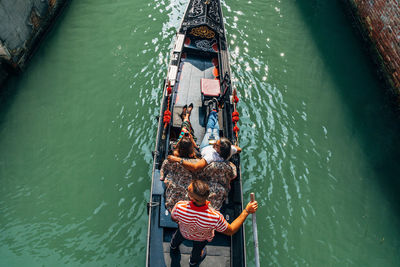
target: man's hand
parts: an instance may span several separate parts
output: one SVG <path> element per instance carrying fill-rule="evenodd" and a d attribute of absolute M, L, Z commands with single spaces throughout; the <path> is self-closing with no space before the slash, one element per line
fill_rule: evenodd
<path fill-rule="evenodd" d="M 223 232 L 221 233 L 231 236 L 237 232 L 243 224 L 245 220 L 249 214 L 255 213 L 258 208 L 258 204 L 257 201 L 251 201 L 253 202 L 249 202 L 246 207 L 246 210 L 243 210 L 241 214 L 230 224 L 229 223 L 227 229 Z M 247 213 L 246 211 L 247 209 Z"/>
<path fill-rule="evenodd" d="M 258 204 L 257 201 L 252 201 L 254 202 L 249 202 L 246 207 L 246 209 L 250 214 L 255 213 L 258 208 Z"/>
<path fill-rule="evenodd" d="M 167 158 L 169 162 L 180 162 L 181 158 L 171 155 L 170 154 Z"/>

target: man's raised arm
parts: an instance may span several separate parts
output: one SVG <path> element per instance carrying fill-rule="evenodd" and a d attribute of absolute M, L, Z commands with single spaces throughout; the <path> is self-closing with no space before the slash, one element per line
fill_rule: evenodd
<path fill-rule="evenodd" d="M 187 169 L 193 172 L 199 171 L 200 170 L 207 166 L 207 161 L 204 159 L 202 159 L 198 161 L 195 163 L 190 162 L 179 157 L 171 155 L 168 156 L 168 161 L 173 162 L 179 162 Z"/>

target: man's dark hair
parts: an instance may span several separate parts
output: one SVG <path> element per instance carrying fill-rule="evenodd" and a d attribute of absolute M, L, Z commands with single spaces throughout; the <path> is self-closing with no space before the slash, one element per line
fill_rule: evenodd
<path fill-rule="evenodd" d="M 231 151 L 231 147 L 232 143 L 227 138 L 223 137 L 221 138 L 220 139 L 220 156 L 226 160 L 229 158 Z"/>
<path fill-rule="evenodd" d="M 189 158 L 193 153 L 194 152 L 193 145 L 189 137 L 185 136 L 183 136 L 178 145 L 178 152 L 180 157 L 185 158 Z"/>
<path fill-rule="evenodd" d="M 192 185 L 193 193 L 203 199 L 207 199 L 210 193 L 210 191 L 209 187 L 207 183 L 201 180 L 196 179 L 192 181 Z"/>

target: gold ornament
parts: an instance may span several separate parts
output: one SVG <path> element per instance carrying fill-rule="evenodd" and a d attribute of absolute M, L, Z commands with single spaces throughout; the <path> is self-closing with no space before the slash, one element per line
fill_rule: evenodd
<path fill-rule="evenodd" d="M 190 34 L 194 36 L 199 37 L 210 39 L 214 38 L 215 37 L 215 33 L 207 27 L 205 26 L 199 26 L 201 27 L 193 28 L 190 33 Z"/>

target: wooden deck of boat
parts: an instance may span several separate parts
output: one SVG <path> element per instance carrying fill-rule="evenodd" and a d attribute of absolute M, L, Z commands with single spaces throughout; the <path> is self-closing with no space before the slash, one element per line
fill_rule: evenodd
<path fill-rule="evenodd" d="M 207 256 L 204 260 L 200 265 L 202 267 L 230 267 L 230 247 L 210 245 L 207 245 Z M 182 266 L 188 266 L 190 256 L 192 248 L 190 245 L 185 242 L 180 246 L 181 256 L 171 256 L 169 250 L 169 242 L 164 242 L 163 247 L 165 262 L 167 266 L 175 267 Z"/>
<path fill-rule="evenodd" d="M 200 82 L 201 78 L 214 79 L 213 72 L 214 67 L 211 57 L 205 58 L 198 55 L 188 54 L 186 59 L 182 59 L 179 69 L 177 84 L 177 93 L 173 110 L 173 126 L 180 128 L 182 122 L 179 115 L 181 114 L 183 105 L 195 104 L 194 105 L 190 120 L 195 134 L 199 145 L 205 133 L 206 120 L 205 115 L 205 108 L 202 108 L 201 93 Z"/>
<path fill-rule="evenodd" d="M 231 266 L 231 256 L 230 237 L 216 232 L 213 240 L 206 245 L 207 251 L 207 255 L 203 262 L 202 262 L 200 266 L 205 267 L 207 266 L 212 267 L 227 267 Z M 165 259 L 166 266 L 176 267 L 181 266 L 188 266 L 190 256 L 192 249 L 192 242 L 188 241 L 184 241 L 180 246 L 180 256 L 174 255 L 170 255 L 170 241 L 174 232 L 176 231 L 176 228 L 164 228 L 163 245 L 164 261 Z"/>

